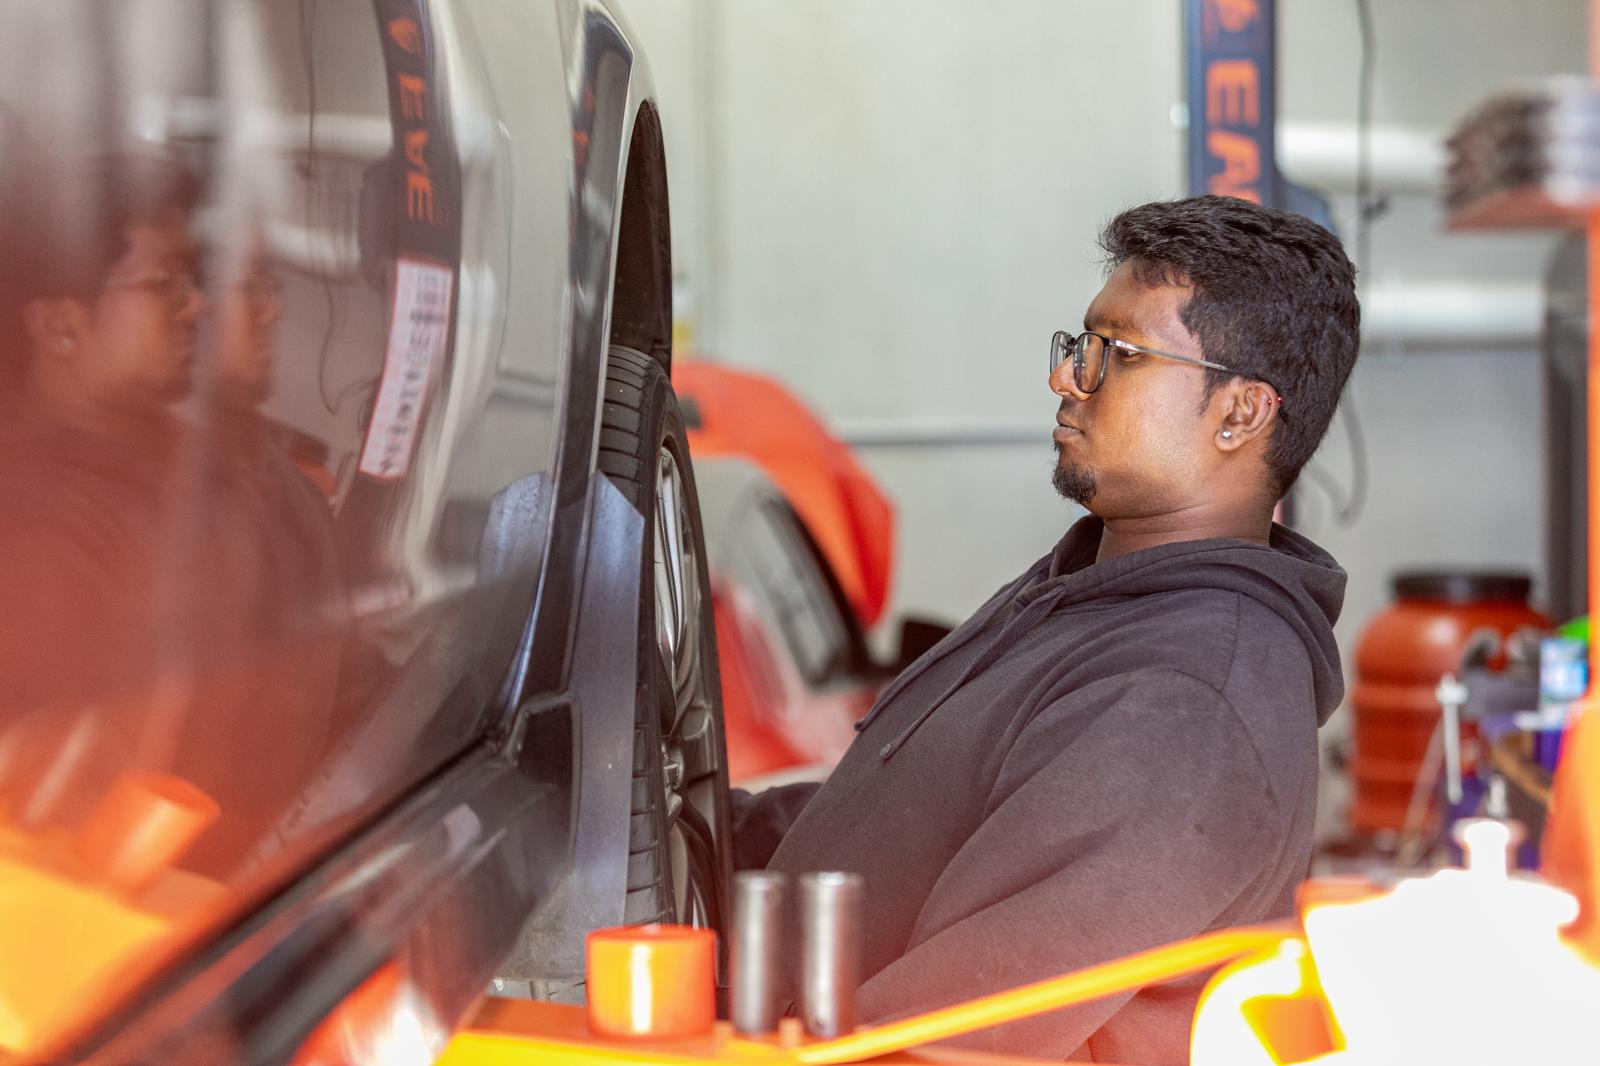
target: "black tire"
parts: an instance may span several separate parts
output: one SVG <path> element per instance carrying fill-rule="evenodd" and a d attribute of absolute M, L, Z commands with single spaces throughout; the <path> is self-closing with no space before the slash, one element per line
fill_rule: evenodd
<path fill-rule="evenodd" d="M 597 465 L 645 518 L 634 735 L 627 895 L 624 914 L 628 924 L 691 919 L 716 928 L 725 944 L 732 854 L 721 696 L 705 551 L 684 426 L 667 374 L 655 359 L 634 350 L 614 345 L 609 354 Z M 688 681 L 677 675 L 659 636 L 656 561 L 663 495 L 683 496 L 672 525 L 693 565 L 692 625 L 700 662 Z M 681 768 L 680 804 L 669 810 L 666 748 L 679 752 L 674 764 Z M 663 485 L 663 456 L 670 456 L 677 479 L 668 492 Z M 692 754 L 674 748 L 684 730 L 692 732 Z M 696 903 L 687 907 L 675 882 L 686 887 Z"/>

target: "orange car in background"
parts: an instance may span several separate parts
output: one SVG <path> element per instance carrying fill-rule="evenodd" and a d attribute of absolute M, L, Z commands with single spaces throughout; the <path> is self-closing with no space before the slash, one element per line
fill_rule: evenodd
<path fill-rule="evenodd" d="M 701 361 L 684 360 L 674 366 L 673 380 L 683 410 L 700 493 L 722 679 L 731 782 L 759 786 L 825 776 L 854 737 L 853 723 L 867 712 L 881 687 L 902 667 L 944 635 L 946 628 L 917 620 L 905 623 L 895 663 L 874 660 L 862 632 L 883 617 L 893 571 L 893 510 L 889 500 L 848 447 L 789 392 L 770 378 Z"/>
<path fill-rule="evenodd" d="M 879 620 L 888 597 L 893 567 L 894 514 L 889 500 L 847 446 L 777 381 L 757 374 L 697 360 L 685 360 L 674 367 L 673 382 L 683 408 L 694 462 L 729 456 L 744 456 L 765 471 L 784 495 L 817 544 L 859 624 L 868 628 Z"/>

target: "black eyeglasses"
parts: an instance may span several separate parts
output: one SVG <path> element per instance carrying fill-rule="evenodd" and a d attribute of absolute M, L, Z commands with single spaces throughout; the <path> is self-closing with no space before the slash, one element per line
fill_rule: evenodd
<path fill-rule="evenodd" d="M 1052 377 L 1064 362 L 1071 360 L 1074 386 L 1082 394 L 1094 394 L 1105 380 L 1110 351 L 1114 349 L 1129 354 L 1143 354 L 1248 377 L 1235 369 L 1215 362 L 1143 347 L 1093 331 L 1085 331 L 1075 336 L 1065 331 L 1056 331 L 1052 338 L 1050 354 L 1050 373 Z M 1272 386 L 1276 395 L 1275 402 L 1280 405 L 1279 417 L 1286 418 L 1281 409 L 1283 398 L 1276 386 Z"/>
<path fill-rule="evenodd" d="M 133 277 L 108 281 L 102 284 L 102 290 L 117 290 L 140 289 L 156 293 L 166 304 L 172 314 L 180 313 L 187 306 L 193 293 L 204 291 L 204 280 L 196 270 L 156 271 Z"/>

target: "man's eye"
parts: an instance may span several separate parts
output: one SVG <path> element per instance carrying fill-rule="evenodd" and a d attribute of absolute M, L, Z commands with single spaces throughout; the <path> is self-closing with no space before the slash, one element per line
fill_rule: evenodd
<path fill-rule="evenodd" d="M 1120 362 L 1129 363 L 1138 361 L 1142 353 L 1121 347 L 1115 349 Z"/>

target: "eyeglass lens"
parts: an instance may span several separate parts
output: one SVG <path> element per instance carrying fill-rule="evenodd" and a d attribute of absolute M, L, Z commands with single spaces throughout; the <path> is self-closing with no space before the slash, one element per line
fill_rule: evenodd
<path fill-rule="evenodd" d="M 1059 331 L 1052 337 L 1051 368 L 1052 374 L 1064 361 L 1071 360 L 1074 384 L 1078 391 L 1086 393 L 1093 392 L 1100 383 L 1104 365 L 1106 345 L 1102 337 L 1086 332 L 1075 337 L 1064 331 Z"/>

